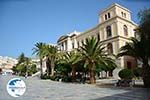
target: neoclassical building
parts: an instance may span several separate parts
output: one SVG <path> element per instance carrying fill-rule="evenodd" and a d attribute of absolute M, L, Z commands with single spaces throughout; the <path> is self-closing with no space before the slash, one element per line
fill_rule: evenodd
<path fill-rule="evenodd" d="M 79 32 L 75 31 L 71 33 L 64 35 L 59 38 L 57 42 L 58 46 L 61 51 L 70 51 L 81 46 L 83 41 L 84 43 L 86 38 L 94 37 L 104 43 L 104 44 L 107 48 L 108 54 L 114 54 L 116 55 L 121 47 L 127 43 L 125 42 L 129 42 L 129 38 L 131 37 L 135 37 L 135 34 L 134 29 L 138 26 L 132 21 L 131 16 L 131 11 L 128 9 L 120 5 L 115 3 L 116 4 L 113 4 L 109 7 L 101 11 L 99 15 L 99 23 L 94 27 L 84 32 Z M 125 67 L 132 68 L 136 66 L 136 60 L 133 58 L 126 56 L 125 56 L 116 60 L 116 62 L 118 66 L 123 68 Z"/>

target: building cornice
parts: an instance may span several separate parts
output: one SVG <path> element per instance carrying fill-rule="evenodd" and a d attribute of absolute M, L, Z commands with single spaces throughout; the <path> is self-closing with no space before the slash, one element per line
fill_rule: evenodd
<path fill-rule="evenodd" d="M 119 38 L 118 39 L 120 38 L 128 40 L 130 40 L 130 38 L 118 35 L 118 36 L 111 37 L 107 39 L 100 41 L 101 42 L 105 42 Z"/>
<path fill-rule="evenodd" d="M 132 24 L 133 25 L 138 26 L 135 22 L 128 20 L 119 16 L 115 16 L 99 24 L 101 25 L 106 23 L 112 20 L 119 18 Z"/>
<path fill-rule="evenodd" d="M 65 40 L 65 39 L 69 37 L 66 35 L 64 35 L 60 37 L 57 42 L 58 43 L 61 41 Z"/>
<path fill-rule="evenodd" d="M 120 4 L 115 3 L 113 4 L 107 8 L 103 10 L 100 11 L 99 15 L 100 15 L 106 12 L 116 6 L 125 10 L 129 12 L 132 12 L 130 10 L 120 5 Z"/>
<path fill-rule="evenodd" d="M 99 24 L 94 27 L 88 30 L 85 30 L 87 31 L 80 33 L 82 34 L 77 35 L 77 37 L 81 36 L 89 32 L 96 30 L 98 27 L 99 29 L 100 24 Z"/>

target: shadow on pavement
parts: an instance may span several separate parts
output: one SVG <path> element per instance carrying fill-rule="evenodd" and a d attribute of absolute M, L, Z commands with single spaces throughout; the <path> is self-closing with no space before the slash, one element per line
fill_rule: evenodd
<path fill-rule="evenodd" d="M 94 99 L 91 100 L 150 100 L 150 89 L 142 88 L 131 88 L 133 89 L 128 89 L 127 88 L 128 92 L 118 94 L 107 96 Z"/>

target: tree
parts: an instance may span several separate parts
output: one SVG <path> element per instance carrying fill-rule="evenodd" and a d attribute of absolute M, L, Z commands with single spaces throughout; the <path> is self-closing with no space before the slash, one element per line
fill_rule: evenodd
<path fill-rule="evenodd" d="M 148 62 L 150 61 L 150 45 L 149 47 L 150 39 L 150 27 L 149 29 L 150 23 L 150 9 L 146 9 L 144 10 L 140 12 L 139 11 L 140 24 L 138 28 L 137 27 L 136 32 L 138 35 L 139 36 L 138 39 L 134 38 L 130 38 L 131 42 L 127 43 L 125 46 L 121 47 L 120 52 L 118 55 L 118 57 L 126 55 L 134 57 L 139 60 L 143 63 L 142 67 L 143 71 L 143 75 L 141 76 L 143 76 L 144 86 L 149 88 L 150 86 L 150 66 Z"/>
<path fill-rule="evenodd" d="M 149 87 L 150 83 L 150 67 L 148 63 L 149 59 L 149 55 L 147 55 L 146 50 L 147 48 L 144 42 L 140 40 L 138 40 L 135 38 L 131 38 L 130 40 L 132 41 L 128 43 L 124 46 L 120 48 L 120 54 L 119 52 L 118 57 L 126 55 L 134 57 L 139 60 L 144 64 L 142 66 L 143 70 L 143 79 L 145 87 Z"/>
<path fill-rule="evenodd" d="M 56 46 L 48 45 L 46 45 L 43 51 L 44 56 L 46 57 L 48 65 L 50 62 L 50 66 L 49 68 L 49 64 L 47 68 L 48 68 L 48 73 L 47 73 L 49 76 L 50 72 L 49 74 L 50 71 L 49 70 L 51 69 L 51 76 L 54 76 L 55 63 L 58 55 L 57 48 Z"/>
<path fill-rule="evenodd" d="M 145 9 L 140 11 L 138 14 L 140 20 L 140 24 L 138 28 L 136 30 L 137 32 L 140 36 L 141 40 L 146 40 L 147 42 L 150 41 L 150 27 L 149 29 L 150 21 L 150 7 L 149 9 Z M 145 39 L 142 39 L 143 38 Z"/>
<path fill-rule="evenodd" d="M 31 64 L 28 69 L 27 72 L 28 70 L 29 75 L 31 75 L 37 72 L 36 64 Z"/>
<path fill-rule="evenodd" d="M 21 54 L 18 58 L 18 64 L 20 64 L 26 60 L 26 58 L 24 54 L 25 53 L 21 53 Z"/>
<path fill-rule="evenodd" d="M 91 38 L 86 39 L 85 44 L 84 42 L 82 47 L 81 47 L 80 51 L 82 55 L 82 60 L 85 61 L 85 65 L 84 65 L 86 68 L 87 66 L 90 74 L 90 83 L 92 84 L 96 83 L 95 74 L 96 70 L 96 66 L 99 66 L 103 64 L 103 65 L 107 65 L 109 60 L 112 58 L 106 60 L 106 58 L 108 58 L 106 54 L 106 51 L 104 50 L 105 48 L 103 44 L 98 40 L 95 40 L 97 39 L 93 37 Z"/>
<path fill-rule="evenodd" d="M 43 55 L 44 49 L 46 44 L 41 42 L 37 43 L 36 43 L 34 48 L 31 50 L 33 50 L 33 54 L 36 54 L 38 56 L 40 60 L 40 64 L 41 76 L 43 76 L 42 61 L 43 63 L 44 53 Z"/>
<path fill-rule="evenodd" d="M 16 66 L 15 66 L 11 69 L 15 72 L 14 73 L 18 74 L 22 76 L 34 74 L 36 71 L 35 72 L 36 66 L 37 65 L 33 64 L 33 63 L 30 58 L 26 57 L 25 56 L 23 53 L 19 56 L 18 60 L 18 64 L 17 62 Z M 33 67 L 34 66 L 34 69 Z"/>
<path fill-rule="evenodd" d="M 28 75 L 29 74 L 29 70 L 32 65 L 30 64 L 32 64 L 31 59 L 30 59 L 27 57 L 25 57 L 25 61 L 21 64 L 25 67 L 25 73 L 26 71 L 25 75 Z"/>
<path fill-rule="evenodd" d="M 70 66 L 72 70 L 72 81 L 75 81 L 76 69 L 77 65 L 76 67 L 77 64 L 80 60 L 80 56 L 78 52 L 76 51 L 72 51 L 70 52 L 65 52 L 62 57 L 62 59 L 59 59 L 59 63 L 62 64 L 67 65 L 65 66 Z"/>

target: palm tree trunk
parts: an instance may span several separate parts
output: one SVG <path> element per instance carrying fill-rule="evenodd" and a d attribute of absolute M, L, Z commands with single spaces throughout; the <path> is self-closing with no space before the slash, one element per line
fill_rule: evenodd
<path fill-rule="evenodd" d="M 107 71 L 105 71 L 105 78 L 107 78 Z"/>
<path fill-rule="evenodd" d="M 95 75 L 94 64 L 91 64 L 90 75 L 90 82 L 91 84 L 95 84 L 96 82 Z"/>
<path fill-rule="evenodd" d="M 40 59 L 40 66 L 41 76 L 43 76 L 43 72 L 42 63 L 42 59 Z"/>
<path fill-rule="evenodd" d="M 75 82 L 75 78 L 76 74 L 75 66 L 73 64 L 72 69 L 72 81 Z"/>
<path fill-rule="evenodd" d="M 51 61 L 51 76 L 54 76 L 54 68 L 55 66 L 54 61 Z"/>
<path fill-rule="evenodd" d="M 146 88 L 150 88 L 150 67 L 148 63 L 148 60 L 145 60 L 143 64 L 143 77 L 144 87 Z"/>
<path fill-rule="evenodd" d="M 51 75 L 50 74 L 50 63 L 49 58 L 46 62 L 47 72 L 47 76 Z"/>

